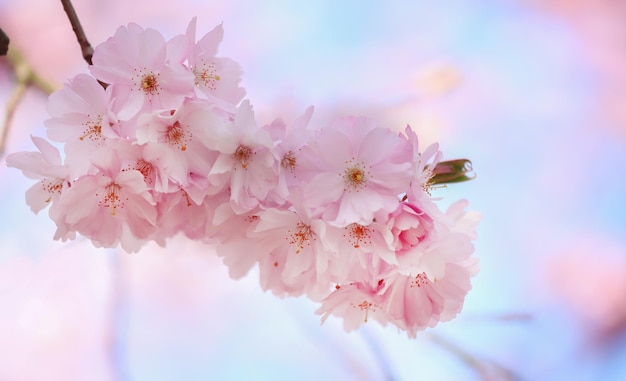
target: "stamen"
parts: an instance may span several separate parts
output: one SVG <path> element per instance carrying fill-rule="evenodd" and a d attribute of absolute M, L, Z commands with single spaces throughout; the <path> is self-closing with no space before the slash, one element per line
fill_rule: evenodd
<path fill-rule="evenodd" d="M 216 68 L 214 63 L 206 64 L 203 59 L 201 64 L 194 67 L 193 71 L 195 78 L 194 82 L 198 86 L 203 85 L 207 87 L 211 90 L 216 90 L 216 84 L 221 78 L 217 73 Z"/>
<path fill-rule="evenodd" d="M 185 190 L 181 189 L 181 190 L 184 194 L 185 199 L 186 197 L 187 207 L 188 207 L 192 205 L 192 203 L 188 194 Z"/>
<path fill-rule="evenodd" d="M 362 225 L 355 223 L 353 223 L 343 228 L 348 231 L 347 233 L 347 237 L 351 245 L 355 248 L 359 248 L 362 243 L 367 244 L 371 244 L 371 235 L 373 230 L 367 226 Z M 346 234 L 343 235 L 346 237 Z"/>
<path fill-rule="evenodd" d="M 125 166 L 122 170 L 123 172 L 130 171 L 138 171 L 143 175 L 144 181 L 148 186 L 152 186 L 154 184 L 155 176 L 154 172 L 154 168 L 152 164 L 142 159 L 130 163 Z"/>
<path fill-rule="evenodd" d="M 368 314 L 370 309 L 374 310 L 373 305 L 372 303 L 367 301 L 368 300 L 364 300 L 363 302 L 357 305 L 362 311 L 365 311 L 365 315 L 364 322 L 368 322 Z"/>
<path fill-rule="evenodd" d="M 182 152 L 188 148 L 186 144 L 190 141 L 191 133 L 185 131 L 178 120 L 171 125 L 166 128 L 164 135 L 164 139 L 167 143 L 178 146 Z"/>
<path fill-rule="evenodd" d="M 425 166 L 423 173 L 423 175 L 426 180 L 421 186 L 424 191 L 425 192 L 430 196 L 432 196 L 430 192 L 431 190 L 436 189 L 444 189 L 448 187 L 444 184 L 438 184 L 433 182 L 434 175 L 433 171 L 429 168 Z"/>
<path fill-rule="evenodd" d="M 296 159 L 293 151 L 288 151 L 288 152 L 284 154 L 282 159 L 281 162 L 281 166 L 286 169 L 288 169 L 293 173 L 295 169 L 296 163 Z"/>
<path fill-rule="evenodd" d="M 236 160 L 240 162 L 243 169 L 247 169 L 248 165 L 249 162 L 253 154 L 252 149 L 244 145 L 239 145 L 233 155 L 235 159 Z"/>
<path fill-rule="evenodd" d="M 412 281 L 409 287 L 412 288 L 416 287 L 421 288 L 422 285 L 424 285 L 428 284 L 429 280 L 427 276 L 423 271 L 422 273 L 417 275 Z"/>
<path fill-rule="evenodd" d="M 310 242 L 314 237 L 314 233 L 310 226 L 305 224 L 299 221 L 296 225 L 296 231 L 292 234 L 290 229 L 289 231 L 291 240 L 288 243 L 296 245 L 296 254 L 299 254 L 302 249 L 304 249 L 305 244 L 310 247 Z"/>
<path fill-rule="evenodd" d="M 250 215 L 245 218 L 245 221 L 251 223 L 259 220 L 259 216 L 257 215 Z"/>
<path fill-rule="evenodd" d="M 98 202 L 98 205 L 107 208 L 111 208 L 111 215 L 116 215 L 116 208 L 123 208 L 125 205 L 124 200 L 120 200 L 120 192 L 122 188 L 121 186 L 115 183 L 111 183 L 105 187 L 104 197 Z M 99 195 L 97 192 L 96 194 L 97 198 Z"/>
<path fill-rule="evenodd" d="M 88 139 L 93 142 L 99 143 L 106 138 L 102 134 L 102 129 L 101 125 L 102 121 L 102 118 L 99 114 L 95 119 L 84 122 L 83 125 L 85 128 L 83 131 L 83 135 L 79 136 L 79 140 L 83 140 Z M 88 119 L 91 115 L 87 115 Z"/>
<path fill-rule="evenodd" d="M 47 178 L 43 178 L 41 182 L 42 187 L 45 191 L 49 193 L 51 195 L 44 201 L 47 203 L 51 201 L 53 196 L 55 193 L 60 194 L 61 194 L 64 180 L 62 179 L 58 179 L 55 181 L 53 181 Z"/>
<path fill-rule="evenodd" d="M 143 91 L 147 95 L 155 95 L 160 93 L 160 88 L 158 79 L 161 74 L 157 73 L 156 74 L 144 67 L 142 70 L 132 69 L 137 73 L 131 77 L 132 81 L 136 84 L 138 90 Z"/>
<path fill-rule="evenodd" d="M 344 183 L 344 191 L 351 191 L 353 190 L 357 192 L 366 186 L 367 182 L 371 175 L 366 169 L 365 163 L 361 162 L 353 164 L 355 157 L 345 162 L 347 167 L 341 175 L 343 175 Z"/>
<path fill-rule="evenodd" d="M 154 74 L 150 73 L 143 76 L 141 82 L 141 87 L 143 91 L 147 94 L 151 94 L 158 93 L 159 88 L 158 85 L 157 78 Z"/>

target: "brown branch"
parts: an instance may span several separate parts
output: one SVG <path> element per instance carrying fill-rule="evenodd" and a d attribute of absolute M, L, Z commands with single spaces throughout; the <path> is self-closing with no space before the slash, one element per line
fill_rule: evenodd
<path fill-rule="evenodd" d="M 0 156 L 3 155 L 11 123 L 19 103 L 23 100 L 26 91 L 31 85 L 49 96 L 55 89 L 55 86 L 39 76 L 25 59 L 15 48 L 11 48 L 8 52 L 7 56 L 7 60 L 15 78 L 17 84 L 6 106 L 6 112 L 0 135 Z"/>
<path fill-rule="evenodd" d="M 9 39 L 8 37 L 2 29 L 0 29 L 0 56 L 3 56 L 7 54 L 9 43 Z"/>
<path fill-rule="evenodd" d="M 80 46 L 81 47 L 82 55 L 86 62 L 90 65 L 92 64 L 93 49 L 88 40 L 81 25 L 77 15 L 72 4 L 70 0 L 60 0 L 71 24 Z"/>
<path fill-rule="evenodd" d="M 18 83 L 12 94 L 6 107 L 6 112 L 3 124 L 2 132 L 0 135 L 0 156 L 4 155 L 6 141 L 7 141 L 9 129 L 15 112 L 20 101 L 21 101 L 28 86 L 27 84 L 23 83 Z"/>

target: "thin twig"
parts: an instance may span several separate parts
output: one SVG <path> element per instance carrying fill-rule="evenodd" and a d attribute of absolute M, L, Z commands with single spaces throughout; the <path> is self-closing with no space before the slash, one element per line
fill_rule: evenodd
<path fill-rule="evenodd" d="M 17 85 L 13 91 L 6 107 L 6 112 L 0 136 L 0 156 L 4 154 L 5 145 L 7 140 L 9 129 L 17 107 L 23 98 L 25 92 L 29 86 L 33 86 L 48 95 L 52 93 L 55 89 L 53 85 L 36 74 L 34 70 L 22 55 L 12 47 L 7 54 L 7 60 L 14 74 Z"/>
<path fill-rule="evenodd" d="M 8 50 L 9 43 L 9 39 L 8 37 L 2 29 L 0 29 L 0 56 L 3 56 L 7 54 Z"/>
<path fill-rule="evenodd" d="M 92 64 L 93 49 L 88 40 L 81 25 L 77 15 L 72 4 L 70 0 L 60 0 L 71 24 L 80 46 L 81 47 L 82 55 L 86 62 L 90 65 Z"/>
<path fill-rule="evenodd" d="M 7 140 L 9 130 L 11 122 L 18 104 L 22 98 L 28 85 L 24 83 L 18 83 L 11 96 L 7 105 L 6 112 L 4 120 L 2 133 L 0 137 L 0 155 L 4 154 L 6 140 Z"/>
<path fill-rule="evenodd" d="M 522 381 L 521 376 L 510 369 L 507 368 L 491 361 L 487 361 L 474 356 L 466 350 L 446 339 L 440 335 L 430 332 L 428 336 L 432 342 L 444 348 L 454 355 L 466 365 L 475 371 L 483 381 Z"/>

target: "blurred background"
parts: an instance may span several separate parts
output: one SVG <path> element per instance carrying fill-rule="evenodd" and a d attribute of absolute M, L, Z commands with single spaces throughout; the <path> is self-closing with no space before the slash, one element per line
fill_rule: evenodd
<path fill-rule="evenodd" d="M 483 212 L 475 251 L 482 264 L 460 317 L 410 339 L 394 328 L 368 323 L 358 332 L 344 333 L 339 320 L 331 318 L 321 327 L 315 304 L 303 298 L 282 300 L 260 290 L 256 273 L 234 282 L 209 247 L 180 238 L 171 240 L 165 249 L 150 245 L 137 254 L 95 248 L 83 239 L 63 244 L 52 240 L 55 228 L 46 211 L 34 216 L 24 202 L 24 192 L 34 183 L 0 159 L 0 381 L 49 380 L 128 381 L 191 380 L 626 380 L 626 22 L 626 3 L 619 0 L 571 0 L 329 1 L 233 1 L 73 0 L 86 33 L 94 47 L 113 34 L 118 26 L 133 22 L 160 30 L 167 38 L 183 32 L 192 17 L 198 16 L 198 36 L 222 22 L 226 32 L 219 54 L 239 61 L 244 71 L 243 83 L 261 124 L 280 116 L 288 121 L 315 104 L 314 122 L 321 123 L 337 115 L 361 114 L 377 118 L 383 126 L 401 129 L 409 122 L 424 144 L 439 141 L 446 159 L 471 158 L 477 179 L 435 191 L 443 207 L 460 198 L 469 199 L 471 209 Z M 40 0 L 0 1 L 0 26 L 39 75 L 57 86 L 87 68 L 60 3 Z M 45 94 L 30 87 L 14 113 L 6 141 L 6 152 L 35 150 L 29 135 L 44 136 Z M 3 120 L 17 82 L 7 59 L 0 59 L 0 116 Z"/>

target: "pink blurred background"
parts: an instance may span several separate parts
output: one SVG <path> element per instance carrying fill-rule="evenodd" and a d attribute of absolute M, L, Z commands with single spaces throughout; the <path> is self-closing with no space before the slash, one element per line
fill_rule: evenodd
<path fill-rule="evenodd" d="M 442 206 L 462 197 L 484 214 L 476 247 L 482 265 L 461 316 L 411 340 L 398 331 L 371 323 L 358 332 L 347 334 L 333 318 L 320 327 L 315 304 L 304 299 L 281 300 L 260 291 L 255 272 L 240 281 L 232 281 L 210 248 L 184 239 L 171 240 L 166 249 L 150 246 L 133 256 L 116 250 L 98 250 L 82 239 L 69 243 L 53 242 L 54 226 L 44 212 L 34 216 L 24 202 L 24 192 L 33 183 L 0 161 L 0 381 L 45 380 L 341 380 L 626 380 L 626 43 L 626 3 L 606 0 L 454 0 L 441 4 L 420 0 L 410 2 L 328 1 L 309 2 L 240 0 L 236 1 L 99 1 L 73 1 L 93 46 L 108 38 L 118 26 L 132 22 L 159 29 L 167 38 L 184 31 L 191 17 L 198 16 L 199 35 L 223 21 L 226 35 L 219 54 L 236 59 L 245 70 L 243 82 L 261 123 L 280 116 L 289 121 L 311 104 L 315 105 L 314 121 L 322 123 L 336 115 L 361 114 L 376 117 L 384 127 L 399 128 L 411 123 L 424 143 L 440 141 L 446 159 L 470 157 L 478 176 L 475 180 L 436 191 Z M 38 0 L 0 1 L 0 26 L 41 75 L 57 85 L 87 68 L 60 3 Z M 45 95 L 30 89 L 16 112 L 7 140 L 7 152 L 33 149 L 29 135 L 44 136 Z M 15 83 L 6 62 L 0 60 L 0 104 L 7 103 Z"/>

